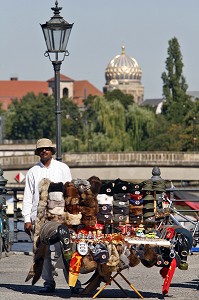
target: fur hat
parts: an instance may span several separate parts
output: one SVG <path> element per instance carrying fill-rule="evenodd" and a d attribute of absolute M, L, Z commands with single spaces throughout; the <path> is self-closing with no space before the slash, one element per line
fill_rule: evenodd
<path fill-rule="evenodd" d="M 98 204 L 101 205 L 107 204 L 108 205 L 113 205 L 113 196 L 110 196 L 106 194 L 98 194 L 97 197 Z"/>
<path fill-rule="evenodd" d="M 130 183 L 129 185 L 129 189 L 130 193 L 136 193 L 137 191 L 141 191 L 144 184 L 143 182 L 139 183 Z"/>
<path fill-rule="evenodd" d="M 62 182 L 54 183 L 56 182 L 51 182 L 48 189 L 48 193 L 53 192 L 62 192 L 62 194 L 64 190 L 64 186 Z"/>
<path fill-rule="evenodd" d="M 67 205 L 65 207 L 65 211 L 70 213 L 71 214 L 78 214 L 80 211 L 80 206 L 77 204 L 72 205 L 74 204 L 72 204 Z"/>
<path fill-rule="evenodd" d="M 83 198 L 81 196 L 80 200 L 80 206 L 85 206 L 93 208 L 96 208 L 98 205 L 96 197 L 93 195 L 91 195 L 83 194 L 80 196 L 84 195 L 83 196 Z"/>
<path fill-rule="evenodd" d="M 95 245 L 95 246 L 92 250 L 93 259 L 99 263 L 101 264 L 106 263 L 107 263 L 107 262 L 109 258 L 109 252 L 106 246 L 102 243 L 99 243 Z"/>
<path fill-rule="evenodd" d="M 64 185 L 64 191 L 65 201 L 66 205 L 73 204 L 71 205 L 78 204 L 79 204 L 79 201 L 80 197 L 78 189 L 75 187 L 73 182 L 66 182 Z"/>
<path fill-rule="evenodd" d="M 64 201 L 60 201 L 48 200 L 47 204 L 47 208 L 50 209 L 52 209 L 56 207 L 64 207 L 65 205 Z"/>
<path fill-rule="evenodd" d="M 109 259 L 106 264 L 108 264 L 106 265 L 112 267 L 116 267 L 118 266 L 120 262 L 120 258 L 117 250 L 115 245 L 113 244 L 108 244 L 107 247 L 109 254 Z"/>
<path fill-rule="evenodd" d="M 117 244 L 116 247 L 117 250 L 119 255 L 121 255 L 124 249 L 124 246 L 121 244 Z"/>
<path fill-rule="evenodd" d="M 136 216 L 139 215 L 141 215 L 143 212 L 143 206 L 142 205 L 140 206 L 135 206 L 131 204 L 129 206 L 129 213 Z"/>
<path fill-rule="evenodd" d="M 136 250 L 135 250 L 131 248 L 130 253 L 130 255 L 128 257 L 129 261 L 129 265 L 130 267 L 134 267 L 138 265 L 140 263 L 140 259 L 137 254 Z"/>
<path fill-rule="evenodd" d="M 129 207 L 123 207 L 113 206 L 113 214 L 121 214 L 125 216 L 129 214 Z"/>
<path fill-rule="evenodd" d="M 65 197 L 69 197 L 78 198 L 79 196 L 79 192 L 77 188 L 75 186 L 73 182 L 66 182 L 64 185 L 64 187 Z"/>
<path fill-rule="evenodd" d="M 106 223 L 110 224 L 112 220 L 112 213 L 103 214 L 99 212 L 97 215 L 97 219 L 99 223 L 103 224 Z"/>
<path fill-rule="evenodd" d="M 92 216 L 97 215 L 97 211 L 95 207 L 92 207 L 82 206 L 81 205 L 80 210 L 82 214 L 83 217 L 84 215 L 87 216 Z"/>
<path fill-rule="evenodd" d="M 122 180 L 118 178 L 118 180 L 117 178 L 114 182 L 114 194 L 123 193 L 128 193 L 130 188 L 130 183 L 126 181 Z"/>
<path fill-rule="evenodd" d="M 142 198 L 140 199 L 134 200 L 136 199 L 131 198 L 129 202 L 131 204 L 137 206 L 141 206 L 143 203 L 143 199 Z"/>
<path fill-rule="evenodd" d="M 94 227 L 97 222 L 97 217 L 95 216 L 84 216 L 86 215 L 82 216 L 81 223 L 86 226 L 89 227 Z"/>
<path fill-rule="evenodd" d="M 39 149 L 44 148 L 50 148 L 53 155 L 54 154 L 56 153 L 56 149 L 54 145 L 53 147 L 52 141 L 50 139 L 42 138 L 43 139 L 39 139 L 36 144 L 35 155 L 38 155 L 39 157 Z"/>
<path fill-rule="evenodd" d="M 134 193 L 130 193 L 131 200 L 132 199 L 136 199 L 134 200 L 141 199 L 142 199 L 144 195 L 145 194 L 140 191 L 135 191 Z"/>
<path fill-rule="evenodd" d="M 127 220 L 127 216 L 122 214 L 114 214 L 113 217 L 114 222 L 118 222 L 117 223 L 121 222 L 125 222 Z"/>
<path fill-rule="evenodd" d="M 100 177 L 92 176 L 87 180 L 89 181 L 91 186 L 90 188 L 93 194 L 99 194 L 102 184 L 101 180 L 98 178 Z"/>
<path fill-rule="evenodd" d="M 79 225 L 81 222 L 82 214 L 80 212 L 77 214 L 71 214 L 68 212 L 64 213 L 66 214 L 66 221 L 65 219 L 66 225 Z"/>
<path fill-rule="evenodd" d="M 114 192 L 114 190 L 112 182 L 108 182 L 108 183 L 103 182 L 101 186 L 100 193 L 98 194 L 105 194 L 111 196 L 113 196 Z"/>
<path fill-rule="evenodd" d="M 98 264 L 98 270 L 99 274 L 103 279 L 103 281 L 107 283 L 108 282 L 110 281 L 111 276 L 112 272 L 111 267 L 110 267 L 105 263 L 101 264 Z"/>
<path fill-rule="evenodd" d="M 156 247 L 153 247 L 148 244 L 146 244 L 145 246 L 144 244 L 144 249 L 142 250 L 143 252 L 143 259 L 142 257 L 141 262 L 145 267 L 150 268 L 155 265 L 156 265 L 158 257 L 157 251 Z"/>
<path fill-rule="evenodd" d="M 138 224 L 136 225 L 141 224 L 143 216 L 144 215 L 139 215 L 135 216 L 134 214 L 129 214 L 129 223 L 132 224 Z"/>
<path fill-rule="evenodd" d="M 94 260 L 90 251 L 89 250 L 88 254 L 82 257 L 82 264 L 80 269 L 80 273 L 82 274 L 86 274 L 94 271 L 97 267 L 97 262 L 95 261 Z"/>
<path fill-rule="evenodd" d="M 129 201 L 125 201 L 115 200 L 113 202 L 113 206 L 116 207 L 116 206 L 121 208 L 124 207 L 128 208 L 129 206 Z"/>
<path fill-rule="evenodd" d="M 64 191 L 63 184 L 62 182 L 58 182 L 58 183 L 51 182 L 49 186 L 48 191 L 49 200 L 58 201 L 63 201 L 64 203 L 64 199 L 63 192 Z"/>
<path fill-rule="evenodd" d="M 106 204 L 102 205 L 98 205 L 99 211 L 99 213 L 104 214 L 111 213 L 112 211 L 112 205 Z"/>
<path fill-rule="evenodd" d="M 48 197 L 48 189 L 51 182 L 49 179 L 46 178 L 42 179 L 39 183 L 39 187 L 38 185 L 40 197 L 41 202 L 44 199 L 46 199 L 47 201 Z"/>
<path fill-rule="evenodd" d="M 87 191 L 90 190 L 91 186 L 90 182 L 88 180 L 84 180 L 78 179 L 73 181 L 75 186 L 79 191 L 79 193 L 82 193 Z"/>
<path fill-rule="evenodd" d="M 126 202 L 130 200 L 131 199 L 130 194 L 131 193 L 118 193 L 113 195 L 114 199 L 114 200 Z"/>
<path fill-rule="evenodd" d="M 65 204 L 68 205 L 75 205 L 79 204 L 79 198 L 73 197 L 66 197 L 65 200 Z"/>

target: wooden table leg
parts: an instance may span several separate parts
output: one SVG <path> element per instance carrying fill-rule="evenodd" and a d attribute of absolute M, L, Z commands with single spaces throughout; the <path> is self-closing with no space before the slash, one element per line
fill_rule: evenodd
<path fill-rule="evenodd" d="M 100 291 L 97 291 L 95 295 L 94 294 L 93 299 L 94 299 L 104 290 L 106 286 L 108 286 L 111 282 L 118 274 L 117 272 L 114 276 L 111 276 L 110 280 L 102 286 L 99 290 Z"/>
<path fill-rule="evenodd" d="M 139 292 L 127 279 L 121 272 L 122 271 L 118 271 L 114 276 L 111 276 L 110 280 L 101 287 L 96 293 L 93 297 L 94 300 L 106 287 L 107 286 L 113 281 L 114 281 L 119 288 L 123 291 L 126 296 L 128 296 L 124 289 L 121 286 L 115 279 L 115 278 L 118 274 L 125 280 L 138 296 L 142 299 L 144 299 L 144 298 Z"/>

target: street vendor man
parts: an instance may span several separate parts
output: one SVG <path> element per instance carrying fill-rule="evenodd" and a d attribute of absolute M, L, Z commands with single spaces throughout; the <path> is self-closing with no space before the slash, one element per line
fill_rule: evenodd
<path fill-rule="evenodd" d="M 69 182 L 72 180 L 71 172 L 67 164 L 61 162 L 54 159 L 53 156 L 56 152 L 56 149 L 51 140 L 46 138 L 42 138 L 37 141 L 36 145 L 35 154 L 40 157 L 40 161 L 35 165 L 29 169 L 26 175 L 25 187 L 23 201 L 22 210 L 22 214 L 24 218 L 24 229 L 27 234 L 31 236 L 34 232 L 35 221 L 37 218 L 37 212 L 39 201 L 39 183 L 45 178 L 49 179 L 50 181 L 55 183 L 62 182 L 62 183 Z M 44 286 L 40 289 L 39 293 L 54 293 L 56 284 L 54 279 L 53 272 L 52 262 L 51 257 L 50 244 L 44 259 L 42 271 L 42 278 L 44 281 Z M 71 293 L 79 294 L 82 290 L 80 281 L 77 281 L 76 286 L 71 288 Z M 61 255 L 61 251 L 59 242 L 54 244 L 55 248 L 55 252 Z M 64 275 L 68 283 L 68 273 L 64 268 Z"/>

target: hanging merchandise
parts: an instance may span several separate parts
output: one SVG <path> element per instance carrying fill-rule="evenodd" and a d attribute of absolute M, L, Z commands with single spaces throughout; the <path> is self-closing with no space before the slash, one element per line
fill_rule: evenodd
<path fill-rule="evenodd" d="M 70 287 L 74 287 L 76 284 L 80 271 L 82 261 L 82 257 L 77 251 L 72 254 L 72 255 L 69 266 L 69 273 L 68 284 Z"/>

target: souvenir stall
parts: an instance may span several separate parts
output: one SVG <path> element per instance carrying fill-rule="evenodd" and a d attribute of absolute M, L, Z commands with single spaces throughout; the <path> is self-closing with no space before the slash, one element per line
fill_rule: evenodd
<path fill-rule="evenodd" d="M 40 199 L 38 209 L 38 215 L 35 226 L 34 247 L 34 261 L 26 280 L 32 279 L 32 284 L 36 283 L 41 274 L 44 249 L 47 245 L 60 241 L 62 248 L 62 258 L 69 273 L 69 286 L 75 286 L 79 273 L 84 274 L 91 273 L 91 277 L 82 294 L 98 290 L 92 298 L 96 298 L 105 287 L 114 281 L 121 290 L 125 291 L 116 280 L 118 276 L 124 279 L 139 297 L 144 298 L 122 273 L 124 269 L 136 267 L 139 263 L 143 264 L 146 268 L 159 267 L 163 282 L 162 292 L 165 296 L 168 293 L 171 281 L 176 267 L 182 269 L 188 269 L 187 258 L 192 242 L 189 232 L 183 228 L 169 224 L 170 206 L 166 193 L 165 181 L 155 177 L 140 183 L 136 183 L 118 179 L 108 182 L 104 182 L 94 175 L 86 180 L 77 179 L 64 184 L 51 182 L 45 178 L 40 184 Z"/>

